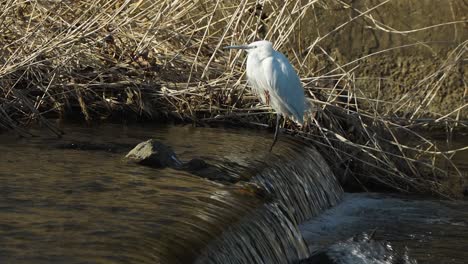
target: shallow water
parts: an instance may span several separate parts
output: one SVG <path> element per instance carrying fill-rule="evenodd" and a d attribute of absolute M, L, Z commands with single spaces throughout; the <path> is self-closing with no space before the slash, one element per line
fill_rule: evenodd
<path fill-rule="evenodd" d="M 41 130 L 32 131 L 40 137 L 22 139 L 6 134 L 0 136 L 0 262 L 5 263 L 159 263 L 184 262 L 193 258 L 204 245 L 227 226 L 260 204 L 261 200 L 253 196 L 244 194 L 236 187 L 226 186 L 197 177 L 185 172 L 168 169 L 157 170 L 123 162 L 122 158 L 127 150 L 126 145 L 131 146 L 149 138 L 156 138 L 173 147 L 180 159 L 185 160 L 200 156 L 212 164 L 222 166 L 228 161 L 231 169 L 240 170 L 268 154 L 266 150 L 271 138 L 257 133 L 230 131 L 219 129 L 194 129 L 190 127 L 170 127 L 105 125 L 89 128 L 69 125 L 65 127 L 66 135 L 59 140 Z M 117 153 L 57 148 L 57 145 L 77 141 L 119 146 Z"/>
<path fill-rule="evenodd" d="M 443 263 L 464 264 L 468 258 L 467 246 L 468 242 L 468 201 L 442 201 L 397 195 L 372 194 L 346 194 L 343 200 L 338 206 L 326 211 L 320 216 L 304 223 L 299 227 L 311 251 L 321 251 L 340 243 L 340 259 L 347 255 L 373 255 L 383 260 L 382 256 L 377 255 L 374 248 L 357 248 L 355 243 L 341 242 L 357 234 L 368 233 L 373 233 L 373 241 L 386 241 L 399 252 L 407 252 L 412 259 L 416 259 L 418 263 L 437 264 Z M 357 263 L 393 263 L 388 261 L 376 262 L 354 262 Z"/>
<path fill-rule="evenodd" d="M 443 259 L 447 263 L 459 263 L 468 257 L 463 249 L 468 241 L 468 205 L 464 202 L 444 202 L 442 208 L 438 203 L 410 198 L 389 198 L 385 196 L 347 195 L 341 204 L 322 215 L 323 211 L 339 202 L 342 197 L 342 191 L 328 167 L 313 148 L 282 135 L 273 153 L 267 152 L 273 135 L 260 131 L 213 128 L 194 128 L 190 126 L 122 125 L 107 124 L 91 127 L 66 124 L 64 138 L 58 139 L 42 129 L 31 130 L 37 137 L 19 138 L 11 134 L 0 134 L 0 263 L 192 263 L 290 263 L 309 255 L 308 247 L 313 252 L 362 232 L 377 230 L 376 238 L 389 241 L 399 249 L 409 248 L 409 255 L 425 263 L 439 263 L 436 259 Z M 234 176 L 247 178 L 266 189 L 272 195 L 268 200 L 254 195 L 239 184 L 226 185 L 198 177 L 187 172 L 170 169 L 154 169 L 124 162 L 122 158 L 134 145 L 150 138 L 155 138 L 170 146 L 182 161 L 200 158 Z M 103 149 L 78 148 L 80 142 L 91 143 Z M 76 142 L 75 149 L 64 147 Z M 299 223 L 311 219 L 298 227 Z"/>

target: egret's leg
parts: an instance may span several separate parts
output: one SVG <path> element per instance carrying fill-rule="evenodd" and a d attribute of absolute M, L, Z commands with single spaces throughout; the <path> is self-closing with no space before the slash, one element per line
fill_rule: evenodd
<path fill-rule="evenodd" d="M 269 92 L 268 90 L 264 90 L 265 98 L 265 102 L 268 107 L 270 104 L 270 97 Z"/>
<path fill-rule="evenodd" d="M 273 141 L 269 151 L 271 152 L 274 146 L 277 141 L 278 137 L 279 127 L 281 115 L 277 113 L 276 116 L 277 114 L 276 125 L 275 132 Z"/>

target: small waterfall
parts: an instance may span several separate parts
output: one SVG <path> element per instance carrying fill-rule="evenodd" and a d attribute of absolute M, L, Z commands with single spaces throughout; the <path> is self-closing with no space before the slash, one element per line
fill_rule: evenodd
<path fill-rule="evenodd" d="M 250 180 L 265 188 L 272 197 L 272 202 L 264 206 L 243 218 L 239 223 L 226 231 L 209 245 L 202 255 L 197 259 L 196 263 L 290 263 L 307 257 L 309 253 L 306 245 L 298 229 L 298 224 L 305 220 L 317 215 L 324 210 L 338 204 L 343 194 L 341 187 L 324 159 L 313 147 L 302 145 L 289 139 L 289 144 L 283 145 L 278 154 L 273 154 L 257 169 L 258 173 Z"/>
<path fill-rule="evenodd" d="M 213 242 L 211 248 L 198 258 L 197 264 L 206 263 L 212 264 L 219 263 L 288 263 L 298 259 L 302 259 L 308 257 L 308 249 L 292 217 L 277 203 L 272 203 L 266 205 L 248 216 L 241 223 L 226 231 L 223 236 Z"/>
<path fill-rule="evenodd" d="M 337 204 L 341 199 L 343 192 L 332 171 L 324 159 L 316 149 L 311 146 L 305 146 L 293 141 L 277 156 L 273 160 L 268 160 L 264 170 L 254 177 L 252 181 L 257 183 L 268 191 L 274 198 L 274 200 L 278 202 L 288 209 L 298 223 L 317 215 L 326 209 Z"/>
<path fill-rule="evenodd" d="M 238 179 L 247 180 L 264 188 L 267 193 L 260 192 L 255 196 L 247 185 L 223 184 L 201 178 L 189 172 L 171 169 L 155 169 L 122 162 L 123 153 L 84 149 L 66 149 L 54 146 L 57 140 L 39 137 L 20 141 L 9 138 L 0 138 L 3 156 L 0 160 L 0 188 L 4 194 L 0 219 L 1 232 L 5 242 L 0 255 L 1 263 L 36 263 L 41 261 L 59 263 L 119 262 L 126 263 L 288 263 L 308 257 L 309 249 L 297 226 L 304 220 L 320 213 L 323 209 L 335 205 L 343 192 L 320 154 L 313 148 L 282 136 L 272 153 L 268 152 L 272 137 L 254 131 L 235 131 L 220 129 L 173 127 L 169 129 L 136 127 L 123 131 L 120 126 L 109 125 L 92 128 L 68 127 L 67 137 L 59 143 L 82 142 L 112 147 L 138 144 L 142 139 L 155 138 L 173 147 L 183 161 L 199 158 Z"/>

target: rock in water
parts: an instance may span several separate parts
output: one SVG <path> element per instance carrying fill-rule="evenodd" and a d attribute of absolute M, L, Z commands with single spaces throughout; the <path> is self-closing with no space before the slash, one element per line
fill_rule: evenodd
<path fill-rule="evenodd" d="M 143 165 L 152 167 L 159 168 L 169 167 L 177 169 L 182 167 L 182 163 L 177 157 L 173 150 L 168 146 L 160 142 L 153 139 L 151 139 L 140 143 L 128 153 L 125 157 L 127 159 Z"/>
<path fill-rule="evenodd" d="M 170 147 L 154 139 L 151 139 L 140 143 L 129 152 L 125 157 L 126 159 L 139 164 L 160 169 L 168 167 L 173 169 L 186 171 L 194 175 L 214 181 L 221 182 L 225 184 L 238 182 L 239 178 L 229 172 L 205 162 L 204 160 L 195 158 L 185 163 L 181 161 Z"/>

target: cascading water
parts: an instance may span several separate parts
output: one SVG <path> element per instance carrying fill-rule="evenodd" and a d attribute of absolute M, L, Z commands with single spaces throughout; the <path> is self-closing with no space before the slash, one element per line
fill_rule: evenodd
<path fill-rule="evenodd" d="M 297 223 L 294 222 L 292 217 L 277 203 L 268 204 L 249 215 L 241 222 L 228 230 L 218 239 L 212 241 L 211 246 L 203 255 L 199 257 L 196 263 L 287 263 L 295 260 L 304 258 L 308 256 L 308 250 L 297 227 Z"/>
<path fill-rule="evenodd" d="M 0 135 L 0 242 L 0 263 L 192 263 L 286 263 L 307 257 L 308 249 L 297 227 L 300 222 L 337 203 L 341 196 L 342 191 L 325 162 L 314 149 L 282 136 L 272 153 L 267 152 L 272 136 L 258 131 L 244 131 L 179 127 L 103 125 L 95 128 L 68 125 L 65 129 L 66 135 L 61 139 L 51 138 L 44 130 L 32 130 L 41 137 L 19 139 L 11 135 Z M 122 162 L 122 158 L 134 145 L 152 137 L 172 147 L 182 161 L 187 161 L 193 158 L 200 158 L 229 175 L 241 179 L 248 179 L 268 192 L 267 200 L 250 191 L 242 184 L 224 184 L 199 177 L 189 172 L 170 169 L 155 169 Z"/>
<path fill-rule="evenodd" d="M 328 165 L 324 159 L 314 147 L 304 145 L 289 139 L 287 146 L 274 157 L 265 162 L 265 169 L 253 178 L 252 181 L 257 183 L 269 191 L 276 201 L 281 204 L 290 211 L 292 215 L 298 223 L 317 215 L 325 209 L 335 205 L 339 202 L 343 193 L 342 189 Z"/>
<path fill-rule="evenodd" d="M 264 207 L 245 217 L 235 227 L 228 230 L 219 238 L 211 243 L 203 255 L 198 258 L 197 263 L 290 263 L 308 257 L 307 247 L 298 229 L 298 224 L 303 221 L 318 214 L 322 211 L 337 204 L 341 198 L 343 191 L 325 161 L 313 147 L 302 145 L 289 140 L 287 145 L 283 146 L 277 154 L 266 159 L 261 167 L 257 167 L 258 174 L 250 180 L 266 189 L 272 198 L 272 202 L 268 203 Z"/>

